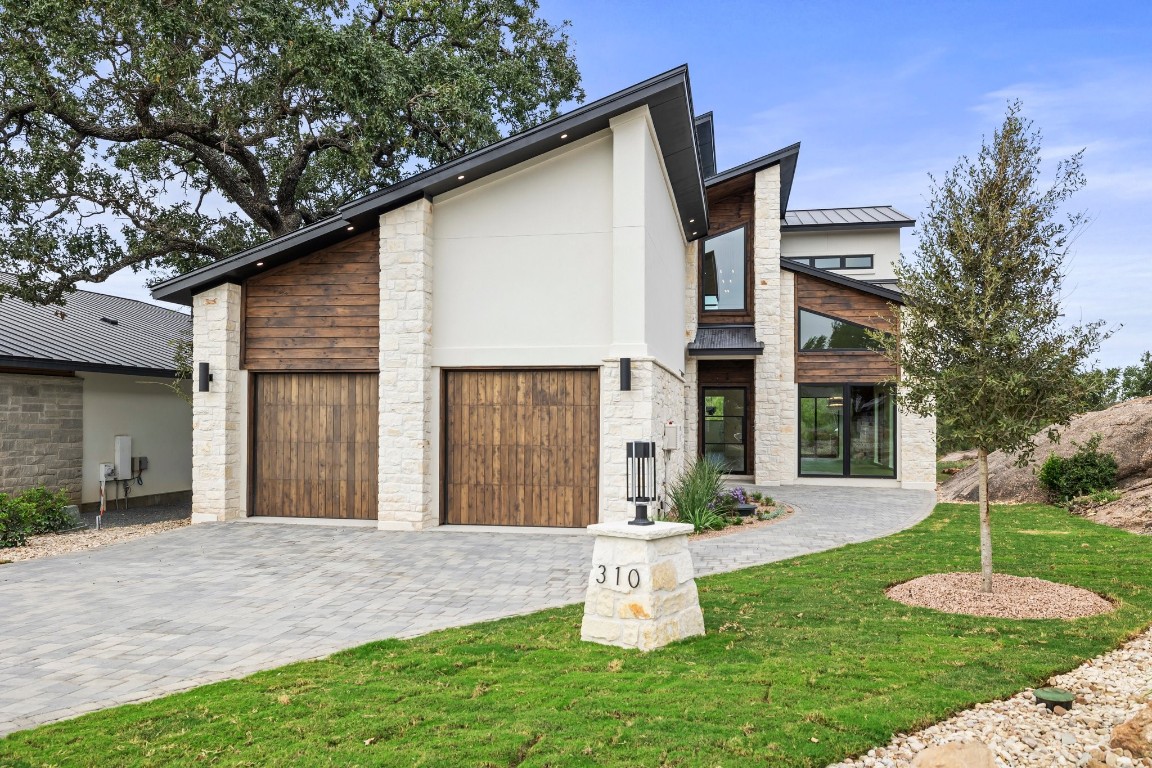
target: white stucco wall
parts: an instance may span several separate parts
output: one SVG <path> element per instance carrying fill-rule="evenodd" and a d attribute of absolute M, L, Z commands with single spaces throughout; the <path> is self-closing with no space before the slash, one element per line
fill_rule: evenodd
<path fill-rule="evenodd" d="M 192 486 L 192 407 L 165 385 L 169 379 L 95 373 L 78 373 L 84 379 L 83 476 L 81 503 L 99 501 L 99 464 L 114 462 L 114 437 L 119 434 L 132 436 L 132 456 L 146 456 L 150 467 L 143 472 L 144 485 L 132 484 L 132 497 L 190 490 Z M 190 386 L 185 382 L 185 390 L 190 392 Z M 109 497 L 115 491 L 109 486 Z"/>
<path fill-rule="evenodd" d="M 784 230 L 782 234 L 781 253 L 782 257 L 861 255 L 873 255 L 873 269 L 832 270 L 850 277 L 866 280 L 894 279 L 893 267 L 900 255 L 900 228 L 879 230 L 792 232 Z"/>
<path fill-rule="evenodd" d="M 472 365 L 600 365 L 611 342 L 612 277 L 612 137 L 607 131 L 434 199 L 433 237 L 436 256 L 433 272 L 434 298 L 432 302 L 433 365 L 448 367 Z"/>

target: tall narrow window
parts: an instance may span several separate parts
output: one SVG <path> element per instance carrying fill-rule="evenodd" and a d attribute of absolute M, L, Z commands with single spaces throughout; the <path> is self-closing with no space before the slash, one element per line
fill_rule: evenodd
<path fill-rule="evenodd" d="M 729 312 L 742 312 L 746 310 L 746 256 L 744 227 L 704 239 L 701 275 L 701 292 L 704 311 Z"/>

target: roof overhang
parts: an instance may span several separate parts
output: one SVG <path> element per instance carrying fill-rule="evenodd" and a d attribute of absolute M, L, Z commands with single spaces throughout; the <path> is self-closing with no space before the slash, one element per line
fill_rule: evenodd
<path fill-rule="evenodd" d="M 795 273 L 801 274 L 875 296 L 897 304 L 906 304 L 903 295 L 898 292 L 878 285 L 800 263 L 782 257 L 780 263 L 781 269 Z"/>
<path fill-rule="evenodd" d="M 860 222 L 837 224 L 827 224 L 781 225 L 782 232 L 844 231 L 890 229 L 899 229 L 914 226 L 915 220 L 897 222 Z"/>
<path fill-rule="evenodd" d="M 744 176 L 749 176 L 774 165 L 780 165 L 780 204 L 781 218 L 783 218 L 788 208 L 788 203 L 794 179 L 799 152 L 801 144 L 798 142 L 787 147 L 709 177 L 705 181 L 706 187 L 711 188 L 737 179 Z"/>
<path fill-rule="evenodd" d="M 693 240 L 692 231 L 706 231 L 698 222 L 707 223 L 707 200 L 700 166 L 687 65 L 681 66 L 481 149 L 465 155 L 342 206 L 337 215 L 278 238 L 266 242 L 213 264 L 158 284 L 151 292 L 155 299 L 191 305 L 193 294 L 226 282 L 240 282 L 275 265 L 282 264 L 375 226 L 380 214 L 422 198 L 432 198 L 609 128 L 610 119 L 647 105 L 650 112 L 686 239 Z M 257 261 L 265 263 L 261 269 L 255 266 Z"/>
<path fill-rule="evenodd" d="M 687 346 L 687 355 L 695 357 L 746 357 L 762 355 L 765 343 L 755 340 L 755 328 L 751 325 L 699 325 L 695 337 Z"/>
<path fill-rule="evenodd" d="M 90 362 L 54 360 L 39 358 L 0 356 L 0 368 L 14 368 L 32 371 L 39 370 L 58 372 L 87 372 L 163 378 L 176 378 L 177 370 L 95 363 Z"/>

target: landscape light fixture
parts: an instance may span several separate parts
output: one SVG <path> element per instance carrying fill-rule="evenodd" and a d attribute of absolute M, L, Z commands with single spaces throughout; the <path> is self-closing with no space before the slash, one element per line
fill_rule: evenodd
<path fill-rule="evenodd" d="M 647 505 L 655 499 L 656 485 L 656 443 L 651 441 L 630 441 L 626 443 L 627 452 L 626 471 L 626 484 L 627 500 L 635 504 L 635 518 L 627 524 L 645 526 L 655 524 L 648 518 Z"/>

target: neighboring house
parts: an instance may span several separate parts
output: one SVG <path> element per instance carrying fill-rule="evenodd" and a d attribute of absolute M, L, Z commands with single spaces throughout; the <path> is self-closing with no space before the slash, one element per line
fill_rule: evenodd
<path fill-rule="evenodd" d="M 108 499 L 123 498 L 127 482 L 130 505 L 187 498 L 192 485 L 191 407 L 168 386 L 176 375 L 173 340 L 191 337 L 190 316 L 143 302 L 81 290 L 68 297 L 65 306 L 35 306 L 9 296 L 0 300 L 0 492 L 13 493 L 38 485 L 66 490 L 74 503 L 94 506 L 99 502 L 100 464 L 114 464 L 117 481 L 107 483 Z M 121 457 L 117 457 L 116 436 L 130 436 L 131 444 L 121 441 Z M 0 274 L 0 281 L 14 283 L 11 275 Z M 141 456 L 148 466 L 140 469 Z"/>
<path fill-rule="evenodd" d="M 681 67 L 346 205 L 338 215 L 156 287 L 153 296 L 194 306 L 194 360 L 209 367 L 209 391 L 195 393 L 194 522 L 253 516 L 362 519 L 386 529 L 419 529 L 444 523 L 569 526 L 631 517 L 625 498 L 624 442 L 637 438 L 657 441 L 662 484 L 698 455 L 721 457 L 735 478 L 763 485 L 802 483 L 934 488 L 934 421 L 897 413 L 886 379 L 896 371 L 870 348 L 860 326 L 893 330 L 890 306 L 901 298 L 886 284 L 908 218 L 888 207 L 787 211 L 799 144 L 717 174 L 711 115 L 694 118 L 686 68 Z"/>

